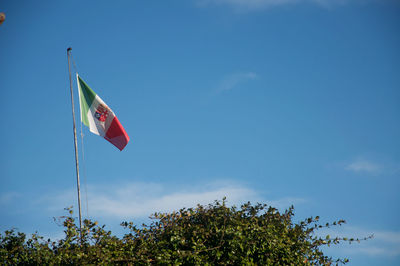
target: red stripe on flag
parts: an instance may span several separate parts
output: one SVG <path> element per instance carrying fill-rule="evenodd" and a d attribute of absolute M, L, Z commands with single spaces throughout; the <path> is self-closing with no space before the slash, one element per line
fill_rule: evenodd
<path fill-rule="evenodd" d="M 124 129 L 116 116 L 115 116 L 111 124 L 106 133 L 105 139 L 107 140 L 115 146 L 122 151 L 129 141 L 129 137 Z"/>

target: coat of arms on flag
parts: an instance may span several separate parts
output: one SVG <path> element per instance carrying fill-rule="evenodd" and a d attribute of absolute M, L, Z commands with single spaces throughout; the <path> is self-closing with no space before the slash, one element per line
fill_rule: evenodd
<path fill-rule="evenodd" d="M 96 113 L 95 111 L 95 116 L 99 121 L 104 122 L 105 122 L 108 115 L 108 111 L 107 107 L 103 106 L 105 105 L 100 104 L 97 108 Z"/>

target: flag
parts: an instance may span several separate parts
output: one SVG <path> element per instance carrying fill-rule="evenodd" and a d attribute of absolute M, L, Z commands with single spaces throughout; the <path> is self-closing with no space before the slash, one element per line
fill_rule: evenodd
<path fill-rule="evenodd" d="M 81 117 L 81 121 L 89 128 L 92 133 L 99 135 L 103 137 L 122 151 L 129 141 L 129 137 L 112 110 L 107 106 L 104 102 L 77 74 L 77 80 L 79 92 L 80 105 Z"/>

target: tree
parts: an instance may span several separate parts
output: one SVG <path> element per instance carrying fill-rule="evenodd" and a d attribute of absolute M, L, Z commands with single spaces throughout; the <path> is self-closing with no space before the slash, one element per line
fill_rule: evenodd
<path fill-rule="evenodd" d="M 292 207 L 281 214 L 277 209 L 263 204 L 246 203 L 239 208 L 226 206 L 225 198 L 207 206 L 199 205 L 195 208 L 182 209 L 176 212 L 166 213 L 156 213 L 152 216 L 153 222 L 149 225 L 136 226 L 131 222 L 122 222 L 122 226 L 130 231 L 121 238 L 113 235 L 97 223 L 89 220 L 84 220 L 82 243 L 79 237 L 79 230 L 73 217 L 72 209 L 68 209 L 70 216 L 62 217 L 65 237 L 58 241 L 45 240 L 36 234 L 27 240 L 25 234 L 9 230 L 0 235 L 0 263 L 5 265 L 70 264 L 121 264 L 142 265 L 163 264 L 186 265 L 243 265 L 326 265 L 346 263 L 348 259 L 334 259 L 325 255 L 321 249 L 324 246 L 335 245 L 344 242 L 360 241 L 360 239 L 333 238 L 317 236 L 316 231 L 322 228 L 341 225 L 346 222 L 342 220 L 333 223 L 319 224 L 319 216 L 308 218 L 298 223 L 293 223 L 294 208 Z"/>

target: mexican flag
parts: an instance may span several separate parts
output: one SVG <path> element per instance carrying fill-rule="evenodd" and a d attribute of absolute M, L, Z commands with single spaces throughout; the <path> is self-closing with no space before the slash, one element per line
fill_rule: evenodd
<path fill-rule="evenodd" d="M 129 141 L 129 137 L 112 110 L 107 106 L 104 102 L 77 74 L 77 80 L 79 93 L 81 116 L 81 121 L 89 128 L 92 133 L 102 136 L 122 151 Z"/>

